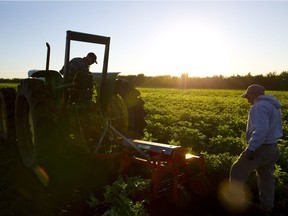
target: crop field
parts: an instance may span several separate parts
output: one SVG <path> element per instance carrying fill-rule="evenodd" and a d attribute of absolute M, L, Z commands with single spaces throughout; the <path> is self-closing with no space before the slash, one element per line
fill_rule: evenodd
<path fill-rule="evenodd" d="M 245 145 L 243 140 L 246 127 L 247 115 L 249 111 L 250 105 L 247 101 L 240 96 L 244 91 L 236 90 L 205 90 L 159 89 L 141 88 L 140 91 L 145 103 L 145 109 L 147 112 L 147 116 L 146 120 L 148 124 L 147 129 L 147 136 L 154 140 L 161 142 L 176 144 L 191 148 L 196 151 L 206 151 L 210 153 L 228 152 L 232 155 L 238 155 Z M 269 92 L 268 90 L 266 94 L 272 94 L 281 102 L 282 106 L 284 136 L 287 136 L 287 118 L 288 92 Z"/>
<path fill-rule="evenodd" d="M 215 90 L 156 88 L 136 88 L 141 92 L 141 96 L 145 102 L 144 107 L 147 114 L 146 119 L 147 124 L 144 135 L 144 140 L 183 146 L 194 154 L 198 154 L 203 153 L 206 161 L 206 174 L 214 189 L 217 189 L 229 176 L 229 171 L 232 164 L 247 145 L 244 140 L 248 111 L 249 113 L 250 104 L 240 96 L 245 90 Z M 284 91 L 266 91 L 266 94 L 274 95 L 282 104 L 283 126 L 284 137 L 279 140 L 280 156 L 275 168 L 276 184 L 275 207 L 276 211 L 275 215 L 284 215 L 287 213 L 288 199 L 288 139 L 288 92 Z M 258 195 L 255 174 L 253 174 L 247 183 L 253 195 L 253 199 L 257 202 Z M 5 87 L 15 87 L 16 89 L 17 84 L 0 84 L 0 88 Z"/>
<path fill-rule="evenodd" d="M 0 88 L 10 87 L 14 88 L 12 87 L 16 88 L 17 86 L 17 84 L 15 83 L 0 83 Z"/>
<path fill-rule="evenodd" d="M 223 181 L 228 178 L 230 167 L 237 157 L 246 148 L 245 137 L 246 122 L 250 106 L 247 100 L 240 96 L 245 91 L 235 90 L 204 90 L 190 89 L 186 90 L 180 89 L 163 89 L 139 88 L 141 94 L 145 102 L 145 109 L 147 112 L 146 122 L 148 123 L 146 128 L 145 139 L 163 143 L 167 143 L 184 146 L 192 151 L 192 153 L 204 153 L 206 157 L 206 162 L 207 174 L 214 185 L 218 185 Z M 288 179 L 287 171 L 288 151 L 287 133 L 288 98 L 288 92 L 266 91 L 266 94 L 274 95 L 282 104 L 283 126 L 284 137 L 279 141 L 279 145 L 281 152 L 275 171 L 276 179 L 276 206 L 286 209 L 288 198 L 288 191 L 287 187 Z M 252 174 L 250 183 L 251 190 L 255 192 L 255 199 L 257 196 L 257 187 Z"/>

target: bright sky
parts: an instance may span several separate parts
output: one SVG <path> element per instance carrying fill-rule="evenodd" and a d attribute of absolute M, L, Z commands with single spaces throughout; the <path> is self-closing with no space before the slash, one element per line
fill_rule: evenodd
<path fill-rule="evenodd" d="M 0 1 L 0 78 L 25 78 L 29 69 L 45 69 L 46 59 L 46 41 L 51 45 L 50 69 L 60 70 L 64 62 L 65 39 L 67 30 L 89 33 L 111 37 L 109 65 L 108 72 L 121 72 L 121 75 L 136 74 L 142 73 L 148 76 L 163 75 L 179 76 L 183 73 L 187 73 L 191 76 L 205 76 L 222 75 L 226 76 L 251 74 L 255 75 L 276 72 L 288 71 L 288 1 L 217 1 L 212 1 L 61 1 Z M 99 64 L 91 66 L 91 71 L 96 72 L 102 71 L 103 49 L 101 45 L 86 44 L 72 41 L 70 57 L 82 57 L 92 50 L 97 54 Z"/>

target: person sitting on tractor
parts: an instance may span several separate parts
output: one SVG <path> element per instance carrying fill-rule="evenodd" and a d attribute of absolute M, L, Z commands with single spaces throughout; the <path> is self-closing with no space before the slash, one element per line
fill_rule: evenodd
<path fill-rule="evenodd" d="M 68 65 L 67 80 L 68 83 L 73 83 L 74 87 L 74 91 L 75 90 L 71 99 L 74 101 L 77 100 L 91 100 L 93 91 L 93 78 L 92 74 L 89 70 L 90 66 L 94 63 L 98 64 L 97 61 L 97 57 L 93 52 L 89 52 L 86 57 L 80 58 L 82 57 L 76 57 L 71 60 Z M 60 72 L 63 76 L 64 70 L 64 65 Z"/>

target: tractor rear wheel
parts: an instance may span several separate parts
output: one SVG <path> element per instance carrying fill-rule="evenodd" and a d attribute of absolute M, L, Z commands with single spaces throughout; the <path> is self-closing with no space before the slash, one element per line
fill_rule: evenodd
<path fill-rule="evenodd" d="M 124 134 L 127 134 L 128 131 L 129 117 L 128 109 L 124 100 L 119 94 L 114 94 L 112 97 L 111 102 L 107 109 L 107 113 L 109 113 L 109 117 L 114 128 L 115 128 L 120 132 Z"/>
<path fill-rule="evenodd" d="M 4 88 L 0 89 L 0 138 L 5 141 L 15 141 L 15 100 L 16 90 L 13 88 Z"/>
<path fill-rule="evenodd" d="M 18 141 L 18 145 L 23 162 L 28 168 L 35 169 L 36 166 L 40 166 L 43 168 L 44 164 L 49 160 L 49 154 L 53 148 L 52 146 L 55 142 L 55 134 L 53 132 L 56 127 L 56 112 L 53 97 L 43 81 L 35 79 L 27 79 L 22 81 L 16 99 L 15 119 L 16 127 L 16 132 Z"/>
<path fill-rule="evenodd" d="M 143 136 L 143 131 L 146 126 L 145 118 L 146 114 L 145 110 L 144 109 L 144 102 L 142 98 L 140 96 L 141 93 L 135 88 L 136 87 L 126 80 L 123 80 L 119 79 L 121 80 L 116 80 L 114 92 L 115 95 L 120 95 L 124 101 L 126 105 L 128 112 L 128 133 L 130 138 L 138 138 L 142 136 Z"/>

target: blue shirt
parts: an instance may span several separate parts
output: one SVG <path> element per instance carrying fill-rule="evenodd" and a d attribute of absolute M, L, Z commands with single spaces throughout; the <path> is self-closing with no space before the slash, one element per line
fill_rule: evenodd
<path fill-rule="evenodd" d="M 261 95 L 254 100 L 254 105 L 252 105 L 249 112 L 247 125 L 246 132 L 246 140 L 248 144 L 248 149 L 254 151 L 258 148 L 263 144 L 268 144 L 277 143 L 277 140 L 283 135 L 282 128 L 282 115 L 280 110 L 281 104 L 276 98 L 271 95 Z"/>

